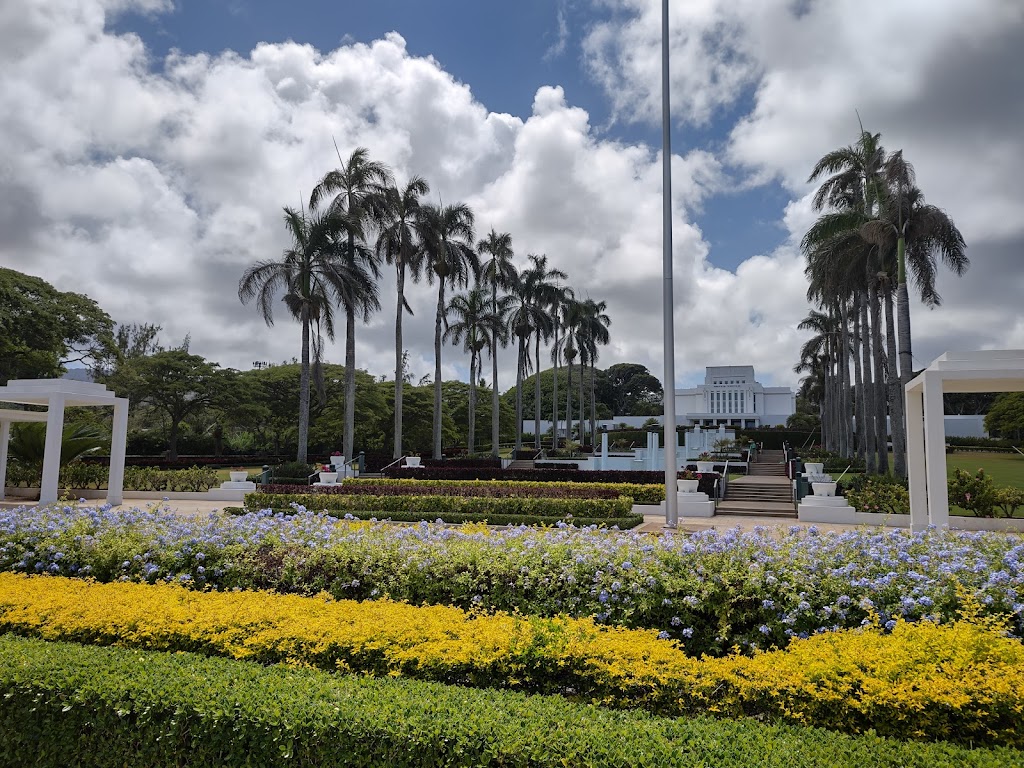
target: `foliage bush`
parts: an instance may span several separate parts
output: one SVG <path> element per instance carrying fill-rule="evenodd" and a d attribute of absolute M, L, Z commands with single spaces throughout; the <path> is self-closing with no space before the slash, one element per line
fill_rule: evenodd
<path fill-rule="evenodd" d="M 195 467 L 177 470 L 162 470 L 145 467 L 125 467 L 124 488 L 132 490 L 152 491 L 202 492 L 220 485 L 216 470 L 208 467 Z"/>
<path fill-rule="evenodd" d="M 407 495 L 440 495 L 486 497 L 575 498 L 617 498 L 621 496 L 631 496 L 636 504 L 657 504 L 664 500 L 664 486 L 623 483 L 568 483 L 513 481 L 468 481 L 394 480 L 360 479 L 347 479 L 336 486 L 318 487 L 317 492 L 334 494 Z M 294 493 L 299 492 L 293 487 L 278 485 L 265 485 L 260 490 L 265 493 Z"/>
<path fill-rule="evenodd" d="M 1012 487 L 996 487 L 992 478 L 980 467 L 974 475 L 956 467 L 953 478 L 948 482 L 949 502 L 971 512 L 978 517 L 1013 517 L 1017 509 L 1024 506 L 1024 490 Z"/>
<path fill-rule="evenodd" d="M 413 519 L 432 520 L 443 519 L 451 515 L 485 516 L 490 515 L 541 517 L 559 519 L 584 518 L 604 519 L 611 518 L 624 518 L 631 514 L 633 502 L 630 497 L 619 497 L 614 499 L 544 498 L 502 497 L 496 498 L 426 495 L 415 496 L 318 494 L 285 494 L 251 493 L 245 499 L 246 508 L 253 511 L 261 509 L 283 509 L 295 504 L 311 510 L 339 513 L 370 512 L 382 517 L 397 514 L 411 515 Z"/>
<path fill-rule="evenodd" d="M 616 470 L 582 470 L 563 467 L 556 469 L 532 469 L 520 470 L 484 468 L 428 467 L 404 469 L 393 467 L 384 472 L 385 477 L 399 479 L 442 480 L 511 480 L 545 482 L 599 482 L 647 484 L 664 484 L 664 473 L 654 471 Z"/>
<path fill-rule="evenodd" d="M 1013 635 L 1024 636 L 1024 537 L 1012 534 L 856 530 L 834 534 L 805 529 L 654 536 L 605 530 L 455 527 L 431 525 L 387 526 L 344 522 L 314 513 L 187 517 L 156 506 L 143 510 L 72 507 L 0 509 L 0 571 L 92 577 L 100 581 L 180 581 L 196 588 L 242 588 L 311 595 L 326 592 L 339 599 L 367 599 L 382 595 L 416 604 L 438 604 L 541 615 L 592 616 L 598 623 L 659 630 L 685 642 L 688 654 L 722 654 L 737 646 L 745 650 L 785 645 L 790 639 L 827 630 L 858 627 L 874 610 L 885 628 L 895 626 L 897 619 L 951 622 L 965 603 L 957 584 L 982 604 L 987 615 L 1010 615 Z"/>
<path fill-rule="evenodd" d="M 515 766 L 600 768 L 604 766 L 760 768 L 827 764 L 835 768 L 926 766 L 933 768 L 992 768 L 1024 765 L 1024 754 L 1007 748 L 965 748 L 947 744 L 903 743 L 871 735 L 852 737 L 811 728 L 742 721 L 716 721 L 705 717 L 666 719 L 639 712 L 617 712 L 556 697 L 471 689 L 416 681 L 378 679 L 281 666 L 272 667 L 187 653 L 146 652 L 4 637 L 0 639 L 0 751 L 12 765 L 33 765 L 42 768 L 120 768 L 125 765 L 172 768 L 183 765 L 258 768 L 287 764 L 301 768 L 316 766 Z"/>
<path fill-rule="evenodd" d="M 857 475 L 847 483 L 843 493 L 850 505 L 859 511 L 883 514 L 909 514 L 910 509 L 909 492 L 905 481 L 888 475 L 877 476 Z"/>
<path fill-rule="evenodd" d="M 163 470 L 153 467 L 125 466 L 123 486 L 124 490 L 151 491 L 203 492 L 219 485 L 216 469 L 195 467 L 176 470 Z M 109 469 L 106 465 L 74 461 L 61 468 L 58 482 L 60 487 L 75 490 L 107 488 Z M 13 472 L 9 470 L 8 475 L 13 486 L 38 487 L 41 480 L 40 472 L 12 463 Z"/>
<path fill-rule="evenodd" d="M 658 714 L 677 715 L 713 711 L 730 716 L 766 715 L 772 719 L 860 733 L 870 730 L 887 736 L 1024 746 L 1024 644 L 1004 636 L 998 625 L 960 621 L 944 627 L 929 623 L 899 623 L 889 636 L 876 627 L 821 635 L 792 643 L 787 650 L 718 659 L 694 659 L 652 631 L 599 627 L 591 620 L 474 614 L 446 606 L 417 607 L 385 600 L 358 602 L 240 592 L 212 593 L 190 592 L 173 585 L 97 584 L 71 579 L 6 575 L 0 576 L 0 630 L 49 640 L 125 645 L 151 650 L 188 651 L 267 663 L 297 662 L 325 669 L 433 680 L 453 684 L 566 694 L 616 707 L 643 708 Z"/>

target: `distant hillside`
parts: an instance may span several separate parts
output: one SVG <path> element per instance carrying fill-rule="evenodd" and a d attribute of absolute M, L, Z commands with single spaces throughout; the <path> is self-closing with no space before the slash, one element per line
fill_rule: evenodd
<path fill-rule="evenodd" d="M 74 381 L 93 382 L 93 378 L 88 369 L 82 368 L 72 368 L 67 370 L 67 372 L 60 378 Z"/>

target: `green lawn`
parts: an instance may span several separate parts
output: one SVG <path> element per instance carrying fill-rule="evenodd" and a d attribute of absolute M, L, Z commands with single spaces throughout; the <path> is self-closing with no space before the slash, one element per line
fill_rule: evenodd
<path fill-rule="evenodd" d="M 976 473 L 979 468 L 984 468 L 985 472 L 991 476 L 996 486 L 1008 486 L 1024 488 L 1024 456 L 1014 453 L 957 452 L 946 455 L 947 475 L 951 478 L 956 467 L 972 474 Z"/>

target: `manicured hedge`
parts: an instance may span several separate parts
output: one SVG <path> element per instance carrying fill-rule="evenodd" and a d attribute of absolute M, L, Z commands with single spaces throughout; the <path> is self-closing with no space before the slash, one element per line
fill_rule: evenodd
<path fill-rule="evenodd" d="M 987 768 L 1024 766 L 1024 752 L 1002 748 L 968 749 L 949 744 L 904 743 L 872 735 L 853 737 L 805 727 L 766 725 L 749 720 L 669 719 L 572 703 L 564 698 L 480 690 L 414 681 L 384 680 L 177 653 L 146 652 L 0 637 L 0 749 L 5 765 L 44 768 L 202 767 L 339 766 L 515 766 L 596 768 L 606 766 L 784 768 L 827 765 L 831 768 Z"/>
<path fill-rule="evenodd" d="M 316 493 L 348 495 L 433 495 L 493 498 L 579 498 L 612 499 L 628 495 L 637 504 L 657 504 L 664 500 L 664 485 L 617 483 L 571 483 L 508 481 L 461 481 L 394 479 L 379 480 L 358 478 L 344 481 L 334 486 L 317 486 Z M 261 486 L 259 490 L 264 493 L 277 494 L 307 493 L 309 487 L 279 484 Z"/>
<path fill-rule="evenodd" d="M 747 656 L 695 659 L 651 631 L 596 626 L 592 620 L 473 614 L 448 606 L 417 607 L 385 600 L 354 602 L 248 592 L 201 593 L 170 585 L 95 584 L 73 579 L 0 575 L 0 630 L 51 640 L 124 645 L 150 650 L 193 651 L 267 663 L 298 662 L 325 669 L 417 678 L 464 685 L 564 694 L 609 705 L 673 715 L 715 712 L 727 716 L 756 716 L 859 733 L 869 730 L 893 737 L 1024 746 L 1024 644 L 1002 635 L 1000 628 L 961 621 L 947 626 L 901 622 L 889 636 L 873 628 L 824 634 L 792 643 L 786 650 Z"/>
<path fill-rule="evenodd" d="M 423 513 L 400 511 L 383 513 L 362 511 L 348 512 L 322 510 L 326 514 L 336 518 L 353 521 L 407 523 L 438 523 L 450 525 L 473 524 L 484 524 L 490 526 L 507 526 L 556 527 L 570 525 L 577 528 L 594 526 L 625 531 L 643 524 L 645 518 L 637 513 L 621 517 L 603 517 L 599 518 L 525 515 L 513 515 L 494 513 L 483 514 L 445 513 L 442 518 Z M 248 514 L 253 511 L 242 507 L 226 507 L 222 509 L 226 514 L 238 515 Z M 283 508 L 272 507 L 263 509 L 278 515 L 289 515 L 295 512 L 294 508 Z"/>
<path fill-rule="evenodd" d="M 384 472 L 385 477 L 396 479 L 437 480 L 492 480 L 544 482 L 609 483 L 624 483 L 644 485 L 664 485 L 664 471 L 616 470 L 585 470 L 562 468 L 556 469 L 506 470 L 488 469 L 424 468 L 406 469 L 392 468 Z"/>
<path fill-rule="evenodd" d="M 292 503 L 311 510 L 335 513 L 373 513 L 377 516 L 411 520 L 444 520 L 456 515 L 466 515 L 482 519 L 495 516 L 511 517 L 517 516 L 568 520 L 578 518 L 598 519 L 625 518 L 631 514 L 633 502 L 629 496 L 611 499 L 485 498 L 446 496 L 357 496 L 334 494 L 283 494 L 249 493 L 245 500 L 246 509 L 252 510 L 288 508 Z"/>

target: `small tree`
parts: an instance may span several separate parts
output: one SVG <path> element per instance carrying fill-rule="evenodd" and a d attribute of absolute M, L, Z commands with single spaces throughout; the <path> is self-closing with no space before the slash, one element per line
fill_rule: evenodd
<path fill-rule="evenodd" d="M 985 418 L 985 428 L 991 434 L 1009 438 L 1019 441 L 1024 433 L 1024 392 L 1008 392 L 999 394 Z"/>
<path fill-rule="evenodd" d="M 126 365 L 112 377 L 111 384 L 119 394 L 126 394 L 136 402 L 148 405 L 166 417 L 168 424 L 168 459 L 177 459 L 177 441 L 181 425 L 189 416 L 222 403 L 227 389 L 228 372 L 220 370 L 218 365 L 182 350 L 170 350 L 137 359 Z"/>

